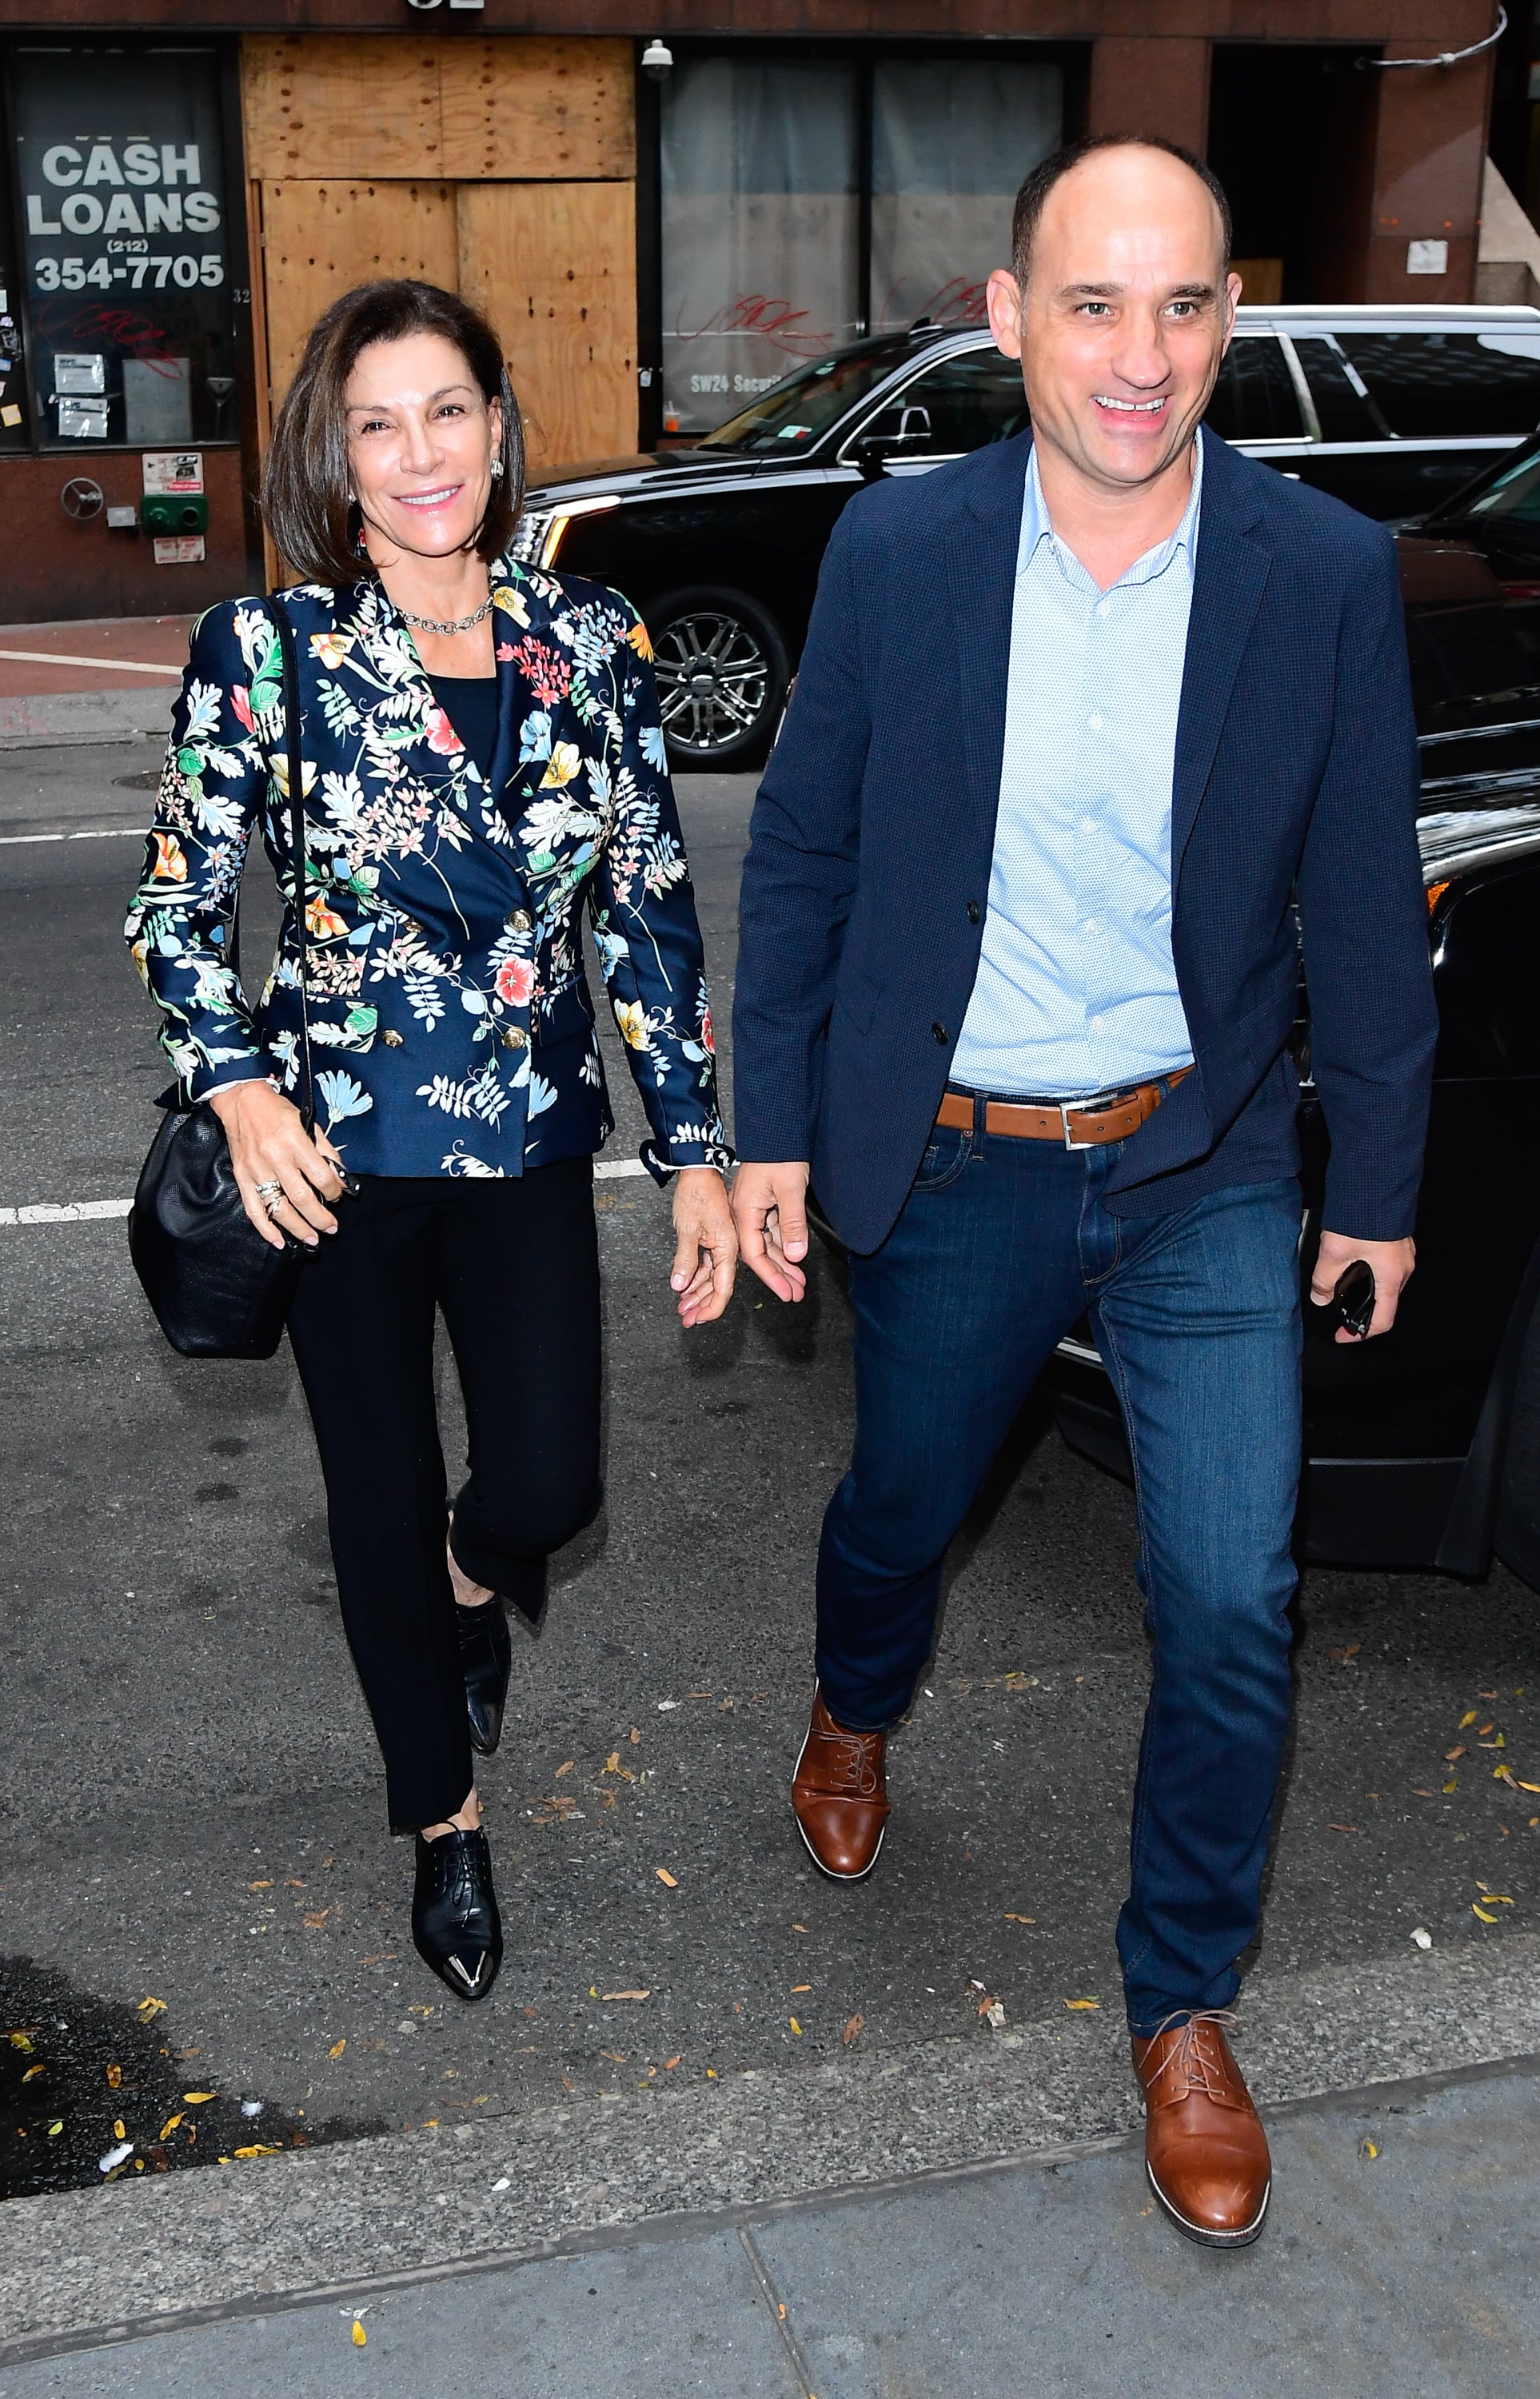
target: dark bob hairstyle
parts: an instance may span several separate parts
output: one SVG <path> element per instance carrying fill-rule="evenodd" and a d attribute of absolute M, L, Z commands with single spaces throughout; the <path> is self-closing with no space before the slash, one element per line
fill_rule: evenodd
<path fill-rule="evenodd" d="M 502 414 L 501 475 L 495 476 L 473 548 L 487 562 L 507 549 L 522 505 L 524 459 L 521 420 L 496 335 L 486 317 L 455 293 L 415 279 L 381 279 L 361 286 L 334 301 L 315 324 L 276 423 L 262 479 L 261 508 L 277 550 L 302 579 L 335 588 L 357 582 L 374 571 L 358 546 L 359 514 L 350 494 L 345 411 L 345 389 L 358 359 L 366 346 L 422 333 L 439 334 L 461 352 L 487 402 L 500 401 Z"/>

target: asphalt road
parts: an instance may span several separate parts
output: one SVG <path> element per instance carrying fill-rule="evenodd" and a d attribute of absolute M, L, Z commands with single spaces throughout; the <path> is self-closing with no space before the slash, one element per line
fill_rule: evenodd
<path fill-rule="evenodd" d="M 897 1809 L 879 1875 L 854 1891 L 818 1881 L 796 1840 L 784 1796 L 809 1696 L 810 1566 L 821 1507 L 845 1459 L 850 1405 L 847 1317 L 837 1264 L 818 1255 L 802 1309 L 744 1293 L 721 1326 L 682 1335 L 669 1299 L 667 1204 L 642 1180 L 600 1186 L 606 1288 L 608 1499 L 602 1519 L 560 1560 L 540 1635 L 520 1634 L 505 1742 L 481 1776 L 508 1936 L 503 1981 L 484 2008 L 454 2010 L 411 1950 L 409 1846 L 385 1835 L 382 1777 L 336 1614 L 315 1457 L 290 1364 L 188 1363 L 163 1347 L 131 1281 L 121 1222 L 0 1223 L 0 1440 L 9 1537 L 1 1726 L 0 2030 L 11 2028 L 0 2155 L 13 2189 L 100 2179 L 99 2159 L 131 2140 L 123 2172 L 365 2129 L 483 2121 L 548 2101 L 880 2054 L 899 2073 L 940 2035 L 988 2047 L 979 1994 L 1003 2001 L 1008 2027 L 1067 2026 L 1066 1999 L 1118 2008 L 1113 1938 L 1146 1669 L 1130 1500 L 1029 1410 L 956 1553 L 940 1653 L 891 1762 Z M 1325 1966 L 1396 1962 L 1423 1926 L 1440 1955 L 1493 1948 L 1535 1927 L 1540 1806 L 1492 1780 L 1497 1761 L 1540 1784 L 1540 1601 L 1502 1570 L 1479 1588 L 1425 1576 L 1315 1572 L 1299 1605 L 1298 1703 L 1259 1960 L 1274 1991 Z M 149 1138 L 164 1068 L 118 934 L 142 819 L 154 744 L 0 753 L 0 1209 L 126 1196 Z M 680 786 L 727 1046 L 736 883 L 752 784 L 699 777 Z M 642 1118 L 618 1066 L 616 1158 L 634 1154 Z M 261 895 L 247 956 L 263 948 Z"/>

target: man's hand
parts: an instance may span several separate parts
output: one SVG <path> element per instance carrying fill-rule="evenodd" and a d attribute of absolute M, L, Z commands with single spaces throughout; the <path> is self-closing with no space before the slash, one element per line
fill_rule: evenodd
<path fill-rule="evenodd" d="M 810 1171 L 807 1161 L 739 1164 L 733 1186 L 732 1200 L 743 1261 L 779 1299 L 790 1302 L 802 1300 L 807 1280 L 803 1263 L 808 1249 L 805 1200 Z"/>
<path fill-rule="evenodd" d="M 672 1203 L 676 1247 L 670 1284 L 678 1295 L 678 1312 L 686 1329 L 722 1317 L 733 1292 L 738 1246 L 732 1211 L 723 1175 L 713 1168 L 689 1168 L 679 1172 Z"/>
<path fill-rule="evenodd" d="M 1375 1307 L 1366 1339 L 1386 1333 L 1395 1321 L 1400 1294 L 1415 1268 L 1414 1242 L 1410 1237 L 1392 1241 L 1362 1240 L 1323 1230 L 1312 1280 L 1311 1298 L 1315 1306 L 1330 1306 L 1336 1285 L 1347 1267 L 1361 1258 L 1371 1268 L 1375 1284 Z M 1359 1338 L 1340 1325 L 1334 1337 L 1340 1345 Z"/>

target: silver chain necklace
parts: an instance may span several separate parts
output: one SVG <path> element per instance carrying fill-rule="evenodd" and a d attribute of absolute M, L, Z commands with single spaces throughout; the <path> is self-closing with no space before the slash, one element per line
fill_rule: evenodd
<path fill-rule="evenodd" d="M 487 618 L 493 606 L 491 594 L 475 612 L 462 618 L 445 621 L 435 620 L 414 615 L 402 607 L 398 607 L 398 613 L 409 627 L 437 635 L 451 636 L 473 630 Z"/>

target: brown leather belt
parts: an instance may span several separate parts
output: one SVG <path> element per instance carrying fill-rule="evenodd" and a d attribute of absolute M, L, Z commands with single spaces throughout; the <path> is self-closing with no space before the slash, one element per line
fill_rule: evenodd
<path fill-rule="evenodd" d="M 990 1135 L 1052 1140 L 1070 1149 L 1092 1147 L 1129 1137 L 1156 1111 L 1164 1095 L 1162 1084 L 1154 1082 L 1138 1086 L 1107 1105 L 1087 1107 L 1068 1104 L 1020 1105 L 989 1099 L 985 1105 L 985 1130 Z M 939 1128 L 964 1131 L 973 1128 L 976 1104 L 968 1094 L 948 1091 L 943 1096 L 936 1121 Z M 1173 1088 L 1194 1070 L 1188 1065 L 1166 1078 L 1166 1088 Z"/>

